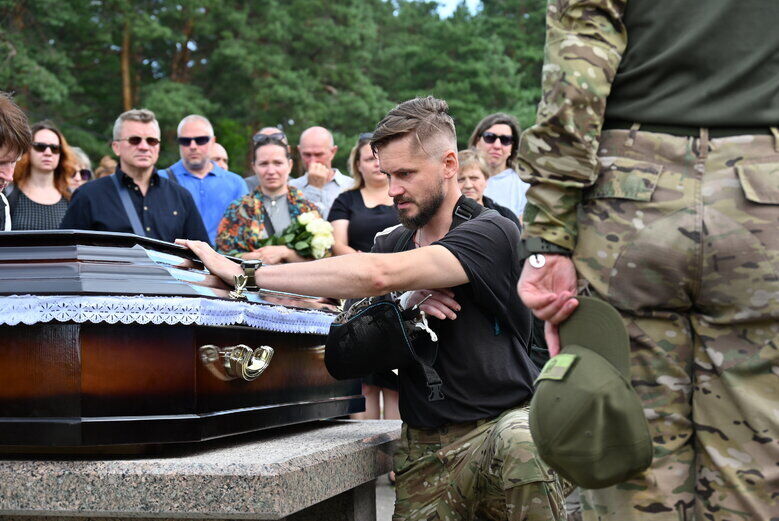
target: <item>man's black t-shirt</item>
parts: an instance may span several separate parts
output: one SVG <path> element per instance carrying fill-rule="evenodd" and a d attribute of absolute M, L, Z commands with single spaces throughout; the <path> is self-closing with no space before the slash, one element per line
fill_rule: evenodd
<path fill-rule="evenodd" d="M 488 210 L 451 230 L 436 244 L 445 247 L 458 259 L 469 278 L 469 283 L 452 288 L 461 309 L 456 320 L 438 320 L 428 316 L 429 324 L 439 337 L 438 357 L 433 366 L 442 379 L 444 400 L 429 402 L 424 372 L 417 363 L 399 371 L 401 417 L 409 426 L 417 428 L 435 428 L 446 424 L 472 421 L 495 416 L 528 400 L 532 396 L 534 380 L 539 372 L 527 354 L 531 331 L 531 314 L 518 297 L 516 287 L 521 270 L 517 252 L 519 233 L 517 226 L 493 210 Z M 376 237 L 374 252 L 391 253 L 405 228 L 398 226 L 390 232 Z M 413 248 L 410 240 L 407 249 Z"/>

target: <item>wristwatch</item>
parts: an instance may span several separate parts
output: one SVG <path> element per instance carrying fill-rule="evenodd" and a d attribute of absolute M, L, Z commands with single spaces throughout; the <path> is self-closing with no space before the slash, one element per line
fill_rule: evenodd
<path fill-rule="evenodd" d="M 245 289 L 252 291 L 256 291 L 260 289 L 256 279 L 256 272 L 263 266 L 263 262 L 260 260 L 242 260 L 241 267 L 247 278 Z"/>
<path fill-rule="evenodd" d="M 546 261 L 544 254 L 551 254 L 564 255 L 570 257 L 572 253 L 569 249 L 560 246 L 545 240 L 539 237 L 532 237 L 525 239 L 521 239 L 518 249 L 520 261 L 528 260 L 528 263 L 535 268 L 540 268 L 544 266 Z"/>

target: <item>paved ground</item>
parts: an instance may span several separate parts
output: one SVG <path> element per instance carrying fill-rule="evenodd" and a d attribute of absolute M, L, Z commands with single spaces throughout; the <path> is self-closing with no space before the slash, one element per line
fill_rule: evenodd
<path fill-rule="evenodd" d="M 390 484 L 387 475 L 377 478 L 376 493 L 377 521 L 391 521 L 394 505 L 395 494 L 394 489 Z"/>

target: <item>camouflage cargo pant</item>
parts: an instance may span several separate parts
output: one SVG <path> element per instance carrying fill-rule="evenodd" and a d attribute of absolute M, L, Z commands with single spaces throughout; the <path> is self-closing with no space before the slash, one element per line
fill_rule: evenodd
<path fill-rule="evenodd" d="M 601 169 L 597 184 L 587 192 L 579 214 L 580 237 L 573 257 L 584 286 L 619 309 L 628 328 L 632 344 L 632 381 L 644 404 L 655 445 L 653 466 L 645 473 L 619 486 L 584 493 L 585 520 L 779 520 L 779 222 L 779 143 L 770 135 L 708 139 L 705 130 L 697 139 L 638 131 L 605 131 L 599 152 Z"/>
<path fill-rule="evenodd" d="M 463 425 L 454 425 L 434 430 L 413 429 L 404 424 L 400 443 L 394 457 L 396 476 L 396 500 L 393 521 L 456 521 L 460 520 L 565 521 L 564 494 L 561 480 L 539 458 L 529 432 L 527 407 L 508 410 L 495 419 Z"/>

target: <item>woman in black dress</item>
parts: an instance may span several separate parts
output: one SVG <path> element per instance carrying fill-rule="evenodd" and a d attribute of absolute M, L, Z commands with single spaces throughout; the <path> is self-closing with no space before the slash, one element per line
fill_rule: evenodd
<path fill-rule="evenodd" d="M 33 142 L 29 151 L 17 162 L 14 173 L 14 188 L 8 195 L 13 230 L 34 230 L 57 229 L 66 212 L 71 195 L 67 181 L 76 171 L 75 158 L 71 149 L 61 132 L 52 124 L 46 121 L 34 124 L 31 130 Z"/>
<path fill-rule="evenodd" d="M 356 183 L 353 188 L 340 194 L 331 207 L 328 219 L 333 225 L 335 242 L 333 249 L 335 256 L 359 252 L 369 252 L 373 245 L 375 235 L 386 228 L 400 224 L 392 198 L 388 194 L 388 177 L 380 172 L 378 161 L 373 155 L 370 145 L 371 134 L 367 133 L 361 135 L 349 157 L 349 170 Z M 366 412 L 352 415 L 354 419 L 379 419 L 381 414 L 380 405 L 380 397 L 383 393 L 385 419 L 399 419 L 397 376 L 391 372 L 370 375 L 363 383 L 363 394 L 366 398 Z"/>

